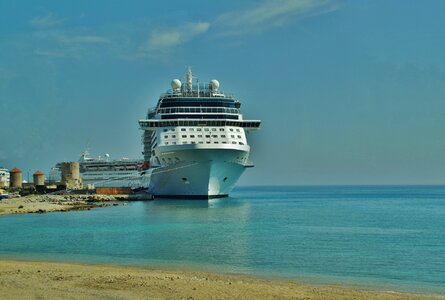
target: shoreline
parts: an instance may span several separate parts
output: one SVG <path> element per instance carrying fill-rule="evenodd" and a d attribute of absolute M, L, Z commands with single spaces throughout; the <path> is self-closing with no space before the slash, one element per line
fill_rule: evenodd
<path fill-rule="evenodd" d="M 98 194 L 86 195 L 75 194 L 55 195 L 43 194 L 45 195 L 33 195 L 4 199 L 0 200 L 0 215 L 23 214 L 34 213 L 62 212 L 80 210 L 89 210 L 95 208 L 122 205 L 126 205 L 129 199 L 124 195 L 102 195 Z"/>
<path fill-rule="evenodd" d="M 0 294 L 5 295 L 6 299 L 13 298 L 21 299 L 36 298 L 63 299 L 68 298 L 97 299 L 123 298 L 128 299 L 154 298 L 159 299 L 233 299 L 237 298 L 248 299 L 397 299 L 437 299 L 442 296 L 419 295 L 389 291 L 379 291 L 350 287 L 342 285 L 314 284 L 282 278 L 265 278 L 260 276 L 225 274 L 203 271 L 181 270 L 148 266 L 137 266 L 38 261 L 8 259 L 0 259 Z"/>

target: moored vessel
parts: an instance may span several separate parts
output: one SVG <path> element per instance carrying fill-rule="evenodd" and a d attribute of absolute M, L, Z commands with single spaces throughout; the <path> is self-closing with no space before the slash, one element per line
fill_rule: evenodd
<path fill-rule="evenodd" d="M 244 120 L 240 110 L 241 102 L 232 96 L 220 91 L 218 80 L 212 80 L 208 83 L 193 83 L 192 70 L 188 68 L 184 85 L 178 78 L 172 81 L 170 90 L 160 96 L 156 106 L 148 111 L 147 118 L 139 121 L 140 126 L 143 131 L 144 157 L 145 161 L 149 163 L 150 168 L 142 172 L 142 185 L 146 191 L 156 197 L 178 198 L 212 198 L 228 196 L 245 169 L 253 166 L 249 159 L 250 147 L 247 141 L 246 133 L 259 128 L 261 121 L 257 120 Z"/>
<path fill-rule="evenodd" d="M 108 153 L 103 156 L 91 157 L 88 151 L 84 150 L 78 160 L 80 176 L 84 185 L 94 187 L 126 187 L 133 188 L 139 186 L 140 182 L 140 171 L 143 166 L 143 160 L 123 158 L 119 159 L 111 159 Z M 53 182 L 57 182 L 61 180 L 61 163 L 57 163 L 55 167 L 52 168 L 49 174 L 49 181 Z"/>

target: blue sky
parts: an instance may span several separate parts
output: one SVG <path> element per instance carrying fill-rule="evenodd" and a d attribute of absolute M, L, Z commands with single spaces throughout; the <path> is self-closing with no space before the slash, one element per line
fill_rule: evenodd
<path fill-rule="evenodd" d="M 349 1 L 345 0 L 175 1 L 10 1 L 2 0 L 0 8 L 0 166 L 34 171 L 40 169 L 45 172 L 58 161 L 75 160 L 86 146 L 95 155 L 108 153 L 113 157 L 141 157 L 142 148 L 137 120 L 143 118 L 148 108 L 155 105 L 159 94 L 168 89 L 172 78 L 183 78 L 186 66 L 191 65 L 200 82 L 217 78 L 223 90 L 232 92 L 242 101 L 245 118 L 262 120 L 262 129 L 248 136 L 252 148 L 251 157 L 257 167 L 247 171 L 240 180 L 241 185 L 291 184 L 443 184 L 445 180 L 445 59 L 445 20 L 442 15 L 445 5 L 444 1 Z"/>

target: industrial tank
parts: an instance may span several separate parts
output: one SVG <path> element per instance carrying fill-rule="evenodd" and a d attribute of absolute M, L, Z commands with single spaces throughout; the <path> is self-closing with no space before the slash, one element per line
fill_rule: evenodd
<path fill-rule="evenodd" d="M 21 188 L 22 186 L 22 172 L 21 170 L 17 168 L 13 168 L 10 172 L 10 187 L 13 188 Z"/>
<path fill-rule="evenodd" d="M 33 180 L 34 186 L 44 186 L 44 173 L 38 170 L 33 175 Z"/>

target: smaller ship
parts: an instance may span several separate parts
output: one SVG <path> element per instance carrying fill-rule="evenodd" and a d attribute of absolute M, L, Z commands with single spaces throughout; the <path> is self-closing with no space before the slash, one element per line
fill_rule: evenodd
<path fill-rule="evenodd" d="M 5 187 L 9 187 L 10 181 L 10 174 L 8 169 L 4 168 L 0 168 L 0 188 Z"/>
<path fill-rule="evenodd" d="M 89 151 L 85 150 L 82 153 L 79 159 L 80 175 L 84 185 L 89 185 L 93 187 L 127 187 L 132 188 L 137 187 L 140 183 L 140 171 L 144 165 L 142 160 L 125 158 L 116 160 L 110 159 L 110 154 L 105 154 L 105 156 L 94 157 L 90 157 Z M 49 182 L 57 182 L 61 181 L 61 163 L 57 163 L 55 167 L 52 168 L 49 174 Z"/>

